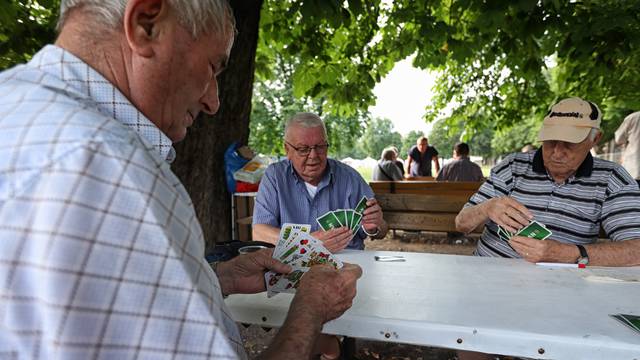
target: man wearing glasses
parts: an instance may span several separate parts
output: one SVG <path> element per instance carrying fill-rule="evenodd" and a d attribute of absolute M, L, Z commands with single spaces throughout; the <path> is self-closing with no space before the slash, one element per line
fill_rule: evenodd
<path fill-rule="evenodd" d="M 345 248 L 356 249 L 364 249 L 364 239 L 368 236 L 376 239 L 383 238 L 388 231 L 388 227 L 382 216 L 382 211 L 374 197 L 373 191 L 354 169 L 336 160 L 327 158 L 328 145 L 325 124 L 318 116 L 312 113 L 297 113 L 286 123 L 284 140 L 287 159 L 271 165 L 266 171 L 262 179 L 256 200 L 253 216 L 253 239 L 274 243 L 278 242 L 280 227 L 285 223 L 311 224 L 312 228 L 312 235 L 322 241 L 327 249 L 335 253 Z M 340 209 L 353 209 L 363 196 L 368 197 L 367 208 L 363 213 L 362 226 L 354 233 L 347 226 L 323 232 L 315 220 L 329 211 Z"/>

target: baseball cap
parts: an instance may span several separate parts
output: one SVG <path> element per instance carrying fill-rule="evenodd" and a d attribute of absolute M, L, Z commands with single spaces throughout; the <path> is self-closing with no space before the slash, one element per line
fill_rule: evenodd
<path fill-rule="evenodd" d="M 599 108 L 593 103 L 577 97 L 571 97 L 563 100 L 552 106 L 544 119 L 543 124 L 538 137 L 538 141 L 557 140 L 573 143 L 578 143 L 585 140 L 592 128 L 600 128 L 602 114 Z"/>

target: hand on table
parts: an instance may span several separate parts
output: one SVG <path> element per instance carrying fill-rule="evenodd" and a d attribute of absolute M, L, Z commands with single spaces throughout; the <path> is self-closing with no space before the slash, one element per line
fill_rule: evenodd
<path fill-rule="evenodd" d="M 272 258 L 273 249 L 265 249 L 247 254 L 242 254 L 228 261 L 219 263 L 216 270 L 217 275 L 220 281 L 222 293 L 226 295 L 238 293 L 246 294 L 262 292 L 266 290 L 264 276 L 264 272 L 268 270 L 272 270 L 279 273 L 287 274 L 292 271 L 291 267 L 282 263 L 277 260 Z"/>
<path fill-rule="evenodd" d="M 515 233 L 523 227 L 529 224 L 533 218 L 533 214 L 523 205 L 511 197 L 503 196 L 504 197 L 493 198 L 489 200 L 484 204 L 487 217 L 511 233 Z"/>
<path fill-rule="evenodd" d="M 353 237 L 353 232 L 347 227 L 341 227 L 339 228 L 331 229 L 327 231 L 319 230 L 310 234 L 322 242 L 326 249 L 333 253 L 339 252 L 345 248 Z"/>
<path fill-rule="evenodd" d="M 577 259 L 577 255 L 573 256 L 573 252 L 578 252 L 577 248 L 573 245 L 566 244 L 550 239 L 540 240 L 532 238 L 520 236 L 513 236 L 509 241 L 509 243 L 516 252 L 521 255 L 523 259 L 533 263 L 540 262 L 565 262 L 572 263 Z"/>

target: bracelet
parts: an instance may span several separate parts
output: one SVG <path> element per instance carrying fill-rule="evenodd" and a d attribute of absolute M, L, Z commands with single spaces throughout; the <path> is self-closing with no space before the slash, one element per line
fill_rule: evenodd
<path fill-rule="evenodd" d="M 371 233 L 367 232 L 365 228 L 363 226 L 362 228 L 363 232 L 370 237 L 372 237 L 372 238 L 378 235 L 380 230 L 377 226 L 376 229 L 375 233 Z"/>

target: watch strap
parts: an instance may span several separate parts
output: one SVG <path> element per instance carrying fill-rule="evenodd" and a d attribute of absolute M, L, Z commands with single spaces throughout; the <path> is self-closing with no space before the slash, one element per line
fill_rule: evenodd
<path fill-rule="evenodd" d="M 577 259 L 576 263 L 581 264 L 588 264 L 589 260 L 589 257 L 586 249 L 584 246 L 577 244 L 576 245 L 580 253 L 580 257 Z"/>

